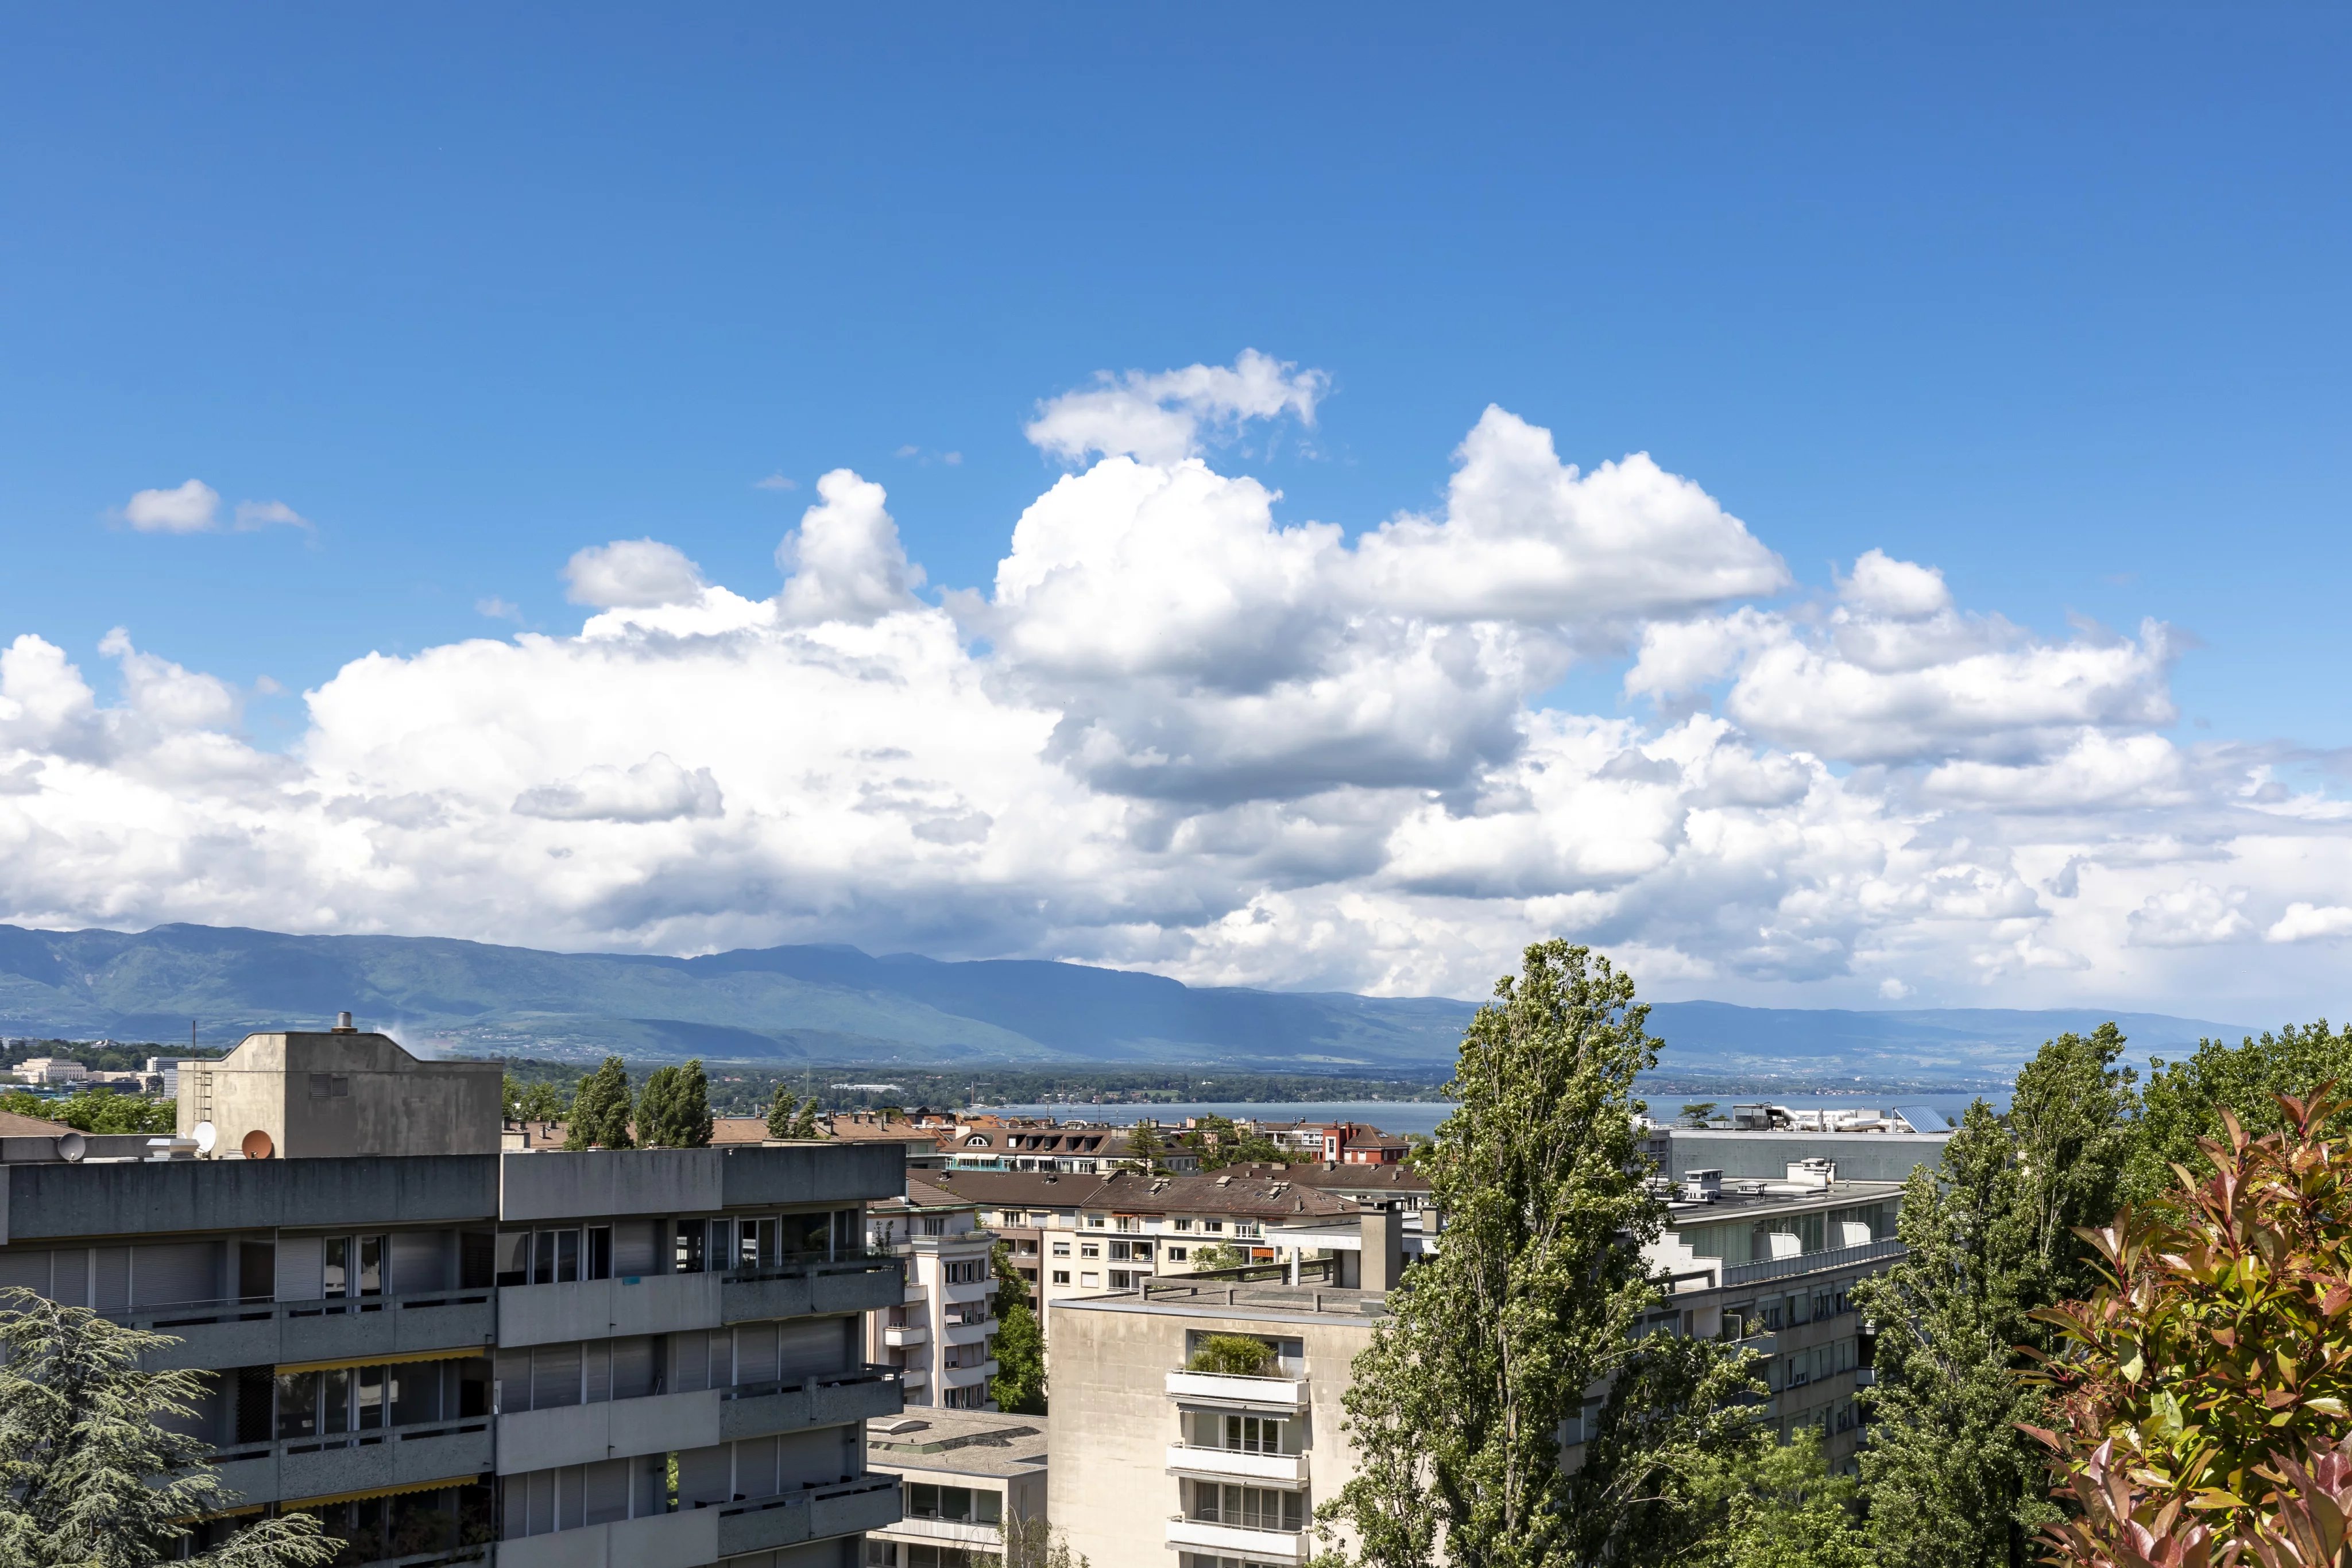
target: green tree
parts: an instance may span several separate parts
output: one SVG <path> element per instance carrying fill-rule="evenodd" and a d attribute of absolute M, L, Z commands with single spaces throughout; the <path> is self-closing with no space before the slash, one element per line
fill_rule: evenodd
<path fill-rule="evenodd" d="M 1717 1102 L 1695 1102 L 1683 1103 L 1678 1118 L 1684 1124 L 1704 1128 L 1717 1110 Z"/>
<path fill-rule="evenodd" d="M 1354 1364 L 1343 1425 L 1360 1458 L 1359 1474 L 1318 1515 L 1322 1527 L 1352 1535 L 1354 1561 L 1381 1568 L 1422 1568 L 1442 1531 L 1449 1559 L 1467 1568 L 1527 1568 L 1572 1562 L 1580 1521 L 1570 1516 L 1571 1481 L 1560 1465 L 1559 1434 L 1591 1386 L 1637 1378 L 1656 1351 L 1635 1338 L 1658 1293 L 1646 1279 L 1641 1248 L 1657 1235 L 1662 1208 L 1645 1191 L 1634 1128 L 1633 1077 L 1657 1060 L 1631 978 L 1586 948 L 1555 941 L 1528 947 L 1519 977 L 1504 978 L 1466 1030 L 1448 1092 L 1460 1103 L 1418 1164 L 1448 1222 L 1443 1248 L 1413 1270 Z M 1699 1368 L 1700 1388 L 1735 1386 L 1740 1379 L 1720 1346 L 1685 1341 L 1674 1364 Z M 1641 1455 L 1620 1455 L 1620 1473 L 1640 1473 Z M 1650 1436 L 1679 1443 L 1695 1436 L 1679 1429 Z"/>
<path fill-rule="evenodd" d="M 2223 1137 L 2222 1111 L 2229 1111 L 2247 1133 L 2259 1137 L 2282 1127 L 2276 1096 L 2305 1097 L 2329 1081 L 2352 1087 L 2352 1027 L 2333 1032 L 2325 1019 L 2244 1039 L 2234 1048 L 2218 1040 L 2201 1039 L 2194 1054 L 2169 1064 L 2153 1063 L 2143 1095 L 2140 1136 L 2125 1177 L 2122 1197 L 2135 1205 L 2147 1205 L 2172 1186 L 2174 1166 L 2199 1167 L 2200 1141 Z M 2340 1120 L 2329 1130 L 2340 1138 L 2352 1128 L 2352 1120 Z"/>
<path fill-rule="evenodd" d="M 176 1558 L 190 1531 L 185 1521 L 235 1501 L 203 1461 L 207 1444 L 161 1424 L 193 1417 L 207 1375 L 193 1371 L 141 1371 L 142 1355 L 177 1341 L 118 1325 L 85 1309 L 57 1305 L 26 1291 L 0 1291 L 0 1561 L 15 1568 L 138 1568 Z M 338 1547 L 308 1514 L 260 1520 L 219 1546 L 184 1560 L 204 1568 L 310 1568 L 331 1559 Z"/>
<path fill-rule="evenodd" d="M 1052 1526 L 1042 1514 L 1034 1516 L 1006 1516 L 999 1529 L 1003 1551 L 993 1559 L 1003 1568 L 1091 1568 L 1086 1555 L 1073 1552 L 1065 1533 Z"/>
<path fill-rule="evenodd" d="M 1157 1123 L 1145 1118 L 1138 1121 L 1129 1131 L 1126 1141 L 1127 1153 L 1121 1164 L 1132 1166 L 1148 1175 L 1157 1170 L 1165 1155 L 1166 1145 Z"/>
<path fill-rule="evenodd" d="M 1625 1345 L 1602 1401 L 1592 1410 L 1582 1460 L 1567 1481 L 1568 1549 L 1559 1559 L 1567 1563 L 1622 1565 L 1679 1565 L 1713 1549 L 1727 1522 L 1726 1511 L 1706 1484 L 1772 1436 L 1757 1431 L 1752 1408 L 1768 1392 L 1755 1374 L 1759 1359 L 1753 1353 L 1665 1332 L 1652 1332 Z"/>
<path fill-rule="evenodd" d="M 1245 1376 L 1270 1375 L 1276 1359 L 1273 1350 L 1264 1341 L 1245 1335 L 1213 1333 L 1204 1337 L 1185 1364 L 1188 1371 Z"/>
<path fill-rule="evenodd" d="M 1249 1256 L 1237 1247 L 1228 1243 L 1219 1242 L 1191 1249 L 1188 1261 L 1190 1270 L 1194 1272 L 1212 1271 L 1242 1267 L 1250 1261 Z"/>
<path fill-rule="evenodd" d="M 634 1147 L 631 1131 L 632 1110 L 629 1081 L 621 1058 L 609 1055 L 596 1071 L 583 1078 L 576 1089 L 569 1117 L 565 1148 L 577 1150 L 593 1147 L 616 1149 Z"/>
<path fill-rule="evenodd" d="M 2094 1258 L 2075 1230 L 2111 1217 L 2134 1139 L 2134 1074 L 2116 1065 L 2125 1041 L 2111 1023 L 2086 1038 L 2069 1033 L 2046 1043 L 2020 1073 L 2009 1116 L 1998 1119 L 1981 1100 L 1969 1106 L 1935 1167 L 1919 1167 L 1906 1183 L 1896 1230 L 1908 1254 L 1854 1290 L 1857 1309 L 1877 1323 L 1876 1386 L 1866 1394 L 1877 1423 L 1861 1461 L 1874 1546 L 1885 1568 L 2006 1568 L 2030 1561 L 2033 1534 L 2055 1515 L 2044 1495 L 2042 1458 L 2020 1428 L 2042 1418 L 2041 1395 L 2015 1381 L 2026 1353 L 2048 1339 L 2032 1313 L 2083 1291 L 2094 1275 Z"/>
<path fill-rule="evenodd" d="M 997 1284 L 996 1312 L 1000 1326 L 993 1351 L 1000 1369 L 991 1382 L 991 1396 L 1002 1410 L 1027 1414 L 1045 1415 L 1047 1396 L 1043 1334 L 1026 1282 L 1013 1263 L 1009 1244 L 1000 1241 L 992 1250 L 992 1269 Z"/>
<path fill-rule="evenodd" d="M 177 1107 L 175 1102 L 149 1100 L 140 1096 L 121 1094 L 103 1087 L 80 1092 L 54 1101 L 18 1092 L 0 1095 L 0 1111 L 51 1121 L 85 1133 L 169 1134 L 177 1131 Z"/>
<path fill-rule="evenodd" d="M 779 1082 L 775 1088 L 766 1117 L 766 1126 L 770 1138 L 787 1139 L 799 1135 L 795 1133 L 797 1101 L 786 1083 Z"/>
<path fill-rule="evenodd" d="M 567 1113 L 562 1089 L 554 1082 L 543 1079 L 525 1082 L 509 1073 L 504 1080 L 504 1115 L 510 1120 L 533 1123 L 551 1123 L 562 1120 Z"/>
<path fill-rule="evenodd" d="M 1685 1489 L 1691 1511 L 1705 1521 L 1696 1545 L 1676 1560 L 1694 1568 L 1874 1568 L 1855 1505 L 1856 1485 L 1851 1479 L 1829 1474 L 1816 1432 L 1807 1427 L 1782 1444 L 1772 1433 L 1758 1431 L 1731 1454 L 1705 1456 L 1691 1469 Z"/>
<path fill-rule="evenodd" d="M 683 1148 L 709 1146 L 715 1123 L 708 1103 L 708 1082 L 700 1059 L 692 1059 L 682 1065 L 660 1068 L 649 1075 L 639 1096 L 636 1119 L 638 1142 L 645 1147 Z"/>

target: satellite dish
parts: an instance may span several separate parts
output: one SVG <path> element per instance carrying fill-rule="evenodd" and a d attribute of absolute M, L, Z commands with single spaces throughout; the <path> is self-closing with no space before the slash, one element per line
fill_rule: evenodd
<path fill-rule="evenodd" d="M 58 1151 L 61 1158 L 69 1163 L 78 1163 L 84 1157 L 87 1148 L 87 1140 L 79 1131 L 68 1131 L 58 1135 L 56 1141 Z"/>
<path fill-rule="evenodd" d="M 193 1130 L 193 1139 L 200 1155 L 210 1155 L 216 1146 L 218 1140 L 218 1130 L 209 1119 L 197 1123 Z"/>
<path fill-rule="evenodd" d="M 241 1152 L 249 1159 L 266 1159 L 271 1157 L 274 1150 L 273 1142 L 266 1131 L 256 1129 L 247 1134 L 240 1145 Z"/>

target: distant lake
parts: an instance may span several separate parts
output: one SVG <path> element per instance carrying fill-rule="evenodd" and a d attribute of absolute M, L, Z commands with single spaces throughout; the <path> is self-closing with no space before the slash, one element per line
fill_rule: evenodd
<path fill-rule="evenodd" d="M 1316 1103 L 1166 1103 L 1152 1104 L 1013 1104 L 990 1108 L 1003 1114 L 1091 1121 L 1124 1125 L 1148 1116 L 1165 1124 L 1207 1114 L 1266 1121 L 1352 1121 L 1366 1124 L 1393 1134 L 1432 1134 L 1454 1106 L 1445 1102 L 1357 1101 Z M 1726 1111 L 1732 1103 L 1766 1102 L 1792 1109 L 1848 1108 L 1885 1110 L 1897 1103 L 1928 1106 L 1956 1121 L 1975 1096 L 1945 1092 L 1886 1096 L 1762 1095 L 1727 1097 L 1717 1102 Z M 1648 1094 L 1653 1114 L 1670 1119 L 1684 1103 L 1700 1096 Z M 1997 1112 L 2006 1107 L 2007 1092 L 1983 1094 Z"/>

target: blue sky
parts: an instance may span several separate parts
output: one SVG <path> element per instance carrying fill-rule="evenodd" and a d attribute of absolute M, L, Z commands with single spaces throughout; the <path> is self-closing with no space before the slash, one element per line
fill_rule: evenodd
<path fill-rule="evenodd" d="M 611 538 L 659 538 L 742 595 L 776 591 L 775 545 L 837 466 L 884 485 L 899 538 L 938 588 L 988 588 L 1019 514 L 1068 466 L 1023 436 L 1041 403 L 1108 371 L 1223 364 L 1251 348 L 1328 376 L 1311 422 L 1252 425 L 1210 460 L 1282 492 L 1274 518 L 1363 530 L 1444 503 L 1457 446 L 1491 402 L 1552 434 L 1561 459 L 1585 467 L 1636 451 L 1697 484 L 1788 562 L 1790 602 L 1828 593 L 1867 549 L 1940 570 L 1957 603 L 2063 642 L 2086 619 L 2134 637 L 2145 617 L 2179 628 L 2168 739 L 2258 744 L 2277 777 L 2333 793 L 2329 750 L 2352 744 L 2344 687 L 2347 393 L 2347 16 L 2320 8 L 2044 9 L 1434 13 L 1397 7 L 815 11 L 412 7 L 368 15 L 294 7 L 19 15 L 0 54 L 1 633 L 54 643 L 109 702 L 122 680 L 98 647 L 120 625 L 142 650 L 238 688 L 237 734 L 264 753 L 299 746 L 315 723 L 301 696 L 368 652 L 413 656 L 467 637 L 580 629 L 561 573 L 572 552 Z M 234 504 L 278 501 L 310 525 L 170 536 L 122 525 L 130 497 L 197 476 Z M 1622 688 L 1632 642 L 1562 669 L 1531 706 L 1664 723 Z M 1226 974 L 1159 945 L 1088 946 L 1063 928 L 958 941 Z M 208 910 L 76 898 L 19 899 L 18 916 L 120 921 Z M 702 936 L 555 922 L 547 940 L 689 945 Z M 1234 977 L 1409 986 L 1306 963 Z"/>

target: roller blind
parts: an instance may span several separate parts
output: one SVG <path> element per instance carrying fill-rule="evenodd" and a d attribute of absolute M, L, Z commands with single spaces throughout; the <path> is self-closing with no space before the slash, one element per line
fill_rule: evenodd
<path fill-rule="evenodd" d="M 445 1232 L 394 1232 L 391 1237 L 391 1277 L 385 1287 L 388 1294 L 401 1294 L 436 1291 L 450 1288 L 447 1274 L 448 1237 Z"/>
<path fill-rule="evenodd" d="M 203 1241 L 140 1246 L 133 1249 L 131 1278 L 135 1304 L 142 1307 L 215 1301 L 222 1295 L 219 1282 L 221 1247 L 219 1242 Z"/>
<path fill-rule="evenodd" d="M 655 1351 L 656 1342 L 649 1336 L 632 1336 L 613 1341 L 611 1354 L 611 1397 L 617 1399 L 639 1397 L 653 1394 L 656 1370 Z"/>
<path fill-rule="evenodd" d="M 536 1410 L 577 1405 L 581 1398 L 581 1344 L 575 1343 L 536 1347 L 532 1355 L 532 1386 L 531 1407 Z"/>
<path fill-rule="evenodd" d="M 100 1312 L 118 1311 L 130 1306 L 131 1249 L 128 1246 L 95 1249 L 96 1263 L 94 1270 L 95 1298 L 91 1305 Z"/>
<path fill-rule="evenodd" d="M 846 1333 L 845 1325 L 851 1320 L 836 1317 L 786 1321 L 779 1325 L 778 1376 L 789 1378 L 808 1373 L 841 1371 L 845 1363 Z"/>
<path fill-rule="evenodd" d="M 677 1455 L 679 1500 L 682 1507 L 725 1502 L 730 1499 L 730 1457 L 727 1444 L 683 1451 Z"/>
<path fill-rule="evenodd" d="M 323 1292 L 323 1238 L 314 1237 L 281 1238 L 277 1248 L 277 1299 L 280 1301 L 309 1301 L 320 1299 Z"/>
<path fill-rule="evenodd" d="M 740 1325 L 735 1329 L 736 1349 L 736 1380 L 738 1384 L 761 1384 L 776 1378 L 776 1325 L 772 1322 L 756 1322 Z"/>
<path fill-rule="evenodd" d="M 0 1290 L 17 1288 L 28 1290 L 46 1297 L 50 1294 L 52 1254 L 47 1250 L 0 1248 Z"/>
<path fill-rule="evenodd" d="M 671 1336 L 669 1363 L 674 1371 L 673 1392 L 695 1391 L 708 1387 L 709 1333 L 699 1331 L 677 1333 Z"/>
<path fill-rule="evenodd" d="M 622 1220 L 614 1225 L 614 1272 L 616 1277 L 636 1277 L 665 1272 L 660 1246 L 662 1232 L 661 1222 L 654 1220 Z"/>

